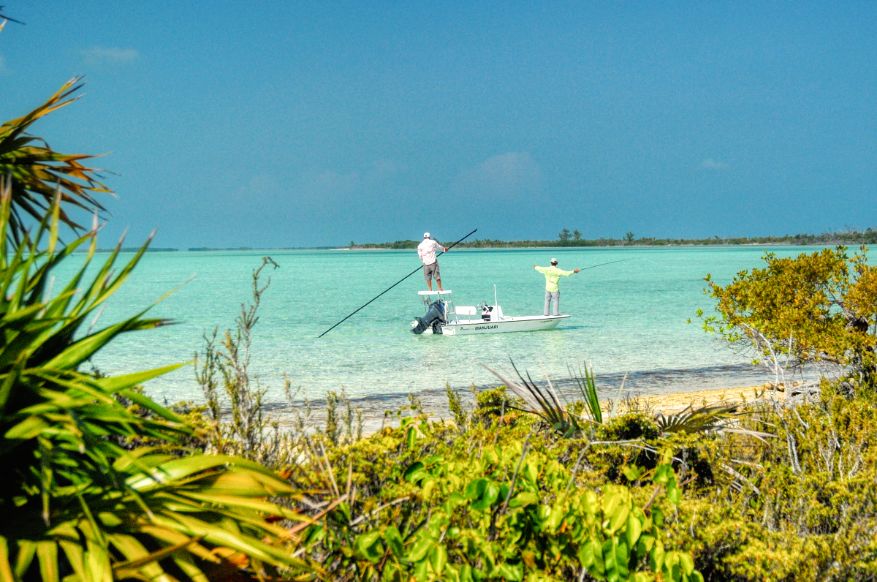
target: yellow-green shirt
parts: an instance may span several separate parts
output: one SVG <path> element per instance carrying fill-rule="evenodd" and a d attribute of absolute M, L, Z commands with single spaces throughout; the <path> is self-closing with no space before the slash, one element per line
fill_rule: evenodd
<path fill-rule="evenodd" d="M 558 281 L 561 276 L 567 277 L 573 274 L 574 270 L 566 271 L 554 266 L 545 267 L 539 266 L 535 266 L 535 269 L 544 275 L 546 280 L 546 291 L 553 292 L 558 292 Z"/>

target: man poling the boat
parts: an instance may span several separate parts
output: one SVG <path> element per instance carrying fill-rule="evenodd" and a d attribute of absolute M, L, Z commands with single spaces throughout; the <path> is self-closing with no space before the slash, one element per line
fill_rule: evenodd
<path fill-rule="evenodd" d="M 429 232 L 425 232 L 423 236 L 423 241 L 417 246 L 417 251 L 423 265 L 423 269 L 425 280 L 429 290 L 432 291 L 432 279 L 435 278 L 439 291 L 443 291 L 439 265 L 436 255 L 437 251 L 447 252 L 448 248 L 433 240 Z"/>
<path fill-rule="evenodd" d="M 550 307 L 553 301 L 553 315 L 559 315 L 559 286 L 558 282 L 560 277 L 567 277 L 580 272 L 582 270 L 578 268 L 569 271 L 558 268 L 558 260 L 555 258 L 550 258 L 550 267 L 543 267 L 538 265 L 534 265 L 534 269 L 544 275 L 546 280 L 544 307 L 544 316 L 548 316 Z"/>
<path fill-rule="evenodd" d="M 317 338 L 321 338 L 360 311 L 397 286 L 422 268 L 423 267 L 418 267 L 394 283 L 364 304 L 360 306 L 343 318 L 321 333 Z M 452 248 L 466 239 L 478 230 L 474 229 L 458 240 L 447 247 L 443 253 Z"/>

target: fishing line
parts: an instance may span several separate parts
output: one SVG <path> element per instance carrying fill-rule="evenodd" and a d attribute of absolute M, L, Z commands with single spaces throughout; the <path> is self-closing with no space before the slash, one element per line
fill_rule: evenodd
<path fill-rule="evenodd" d="M 319 335 L 317 339 L 321 338 L 333 329 L 373 302 L 386 293 L 415 273 L 422 269 L 422 265 L 417 268 L 364 304 L 339 321 Z M 446 248 L 449 250 L 476 232 L 478 228 L 474 229 L 463 237 L 450 245 Z M 448 251 L 442 251 L 435 256 L 438 257 Z"/>
<path fill-rule="evenodd" d="M 594 265 L 587 267 L 581 268 L 580 271 L 594 268 L 606 265 L 632 260 L 634 259 L 621 259 L 623 260 L 619 260 L 602 263 L 595 265 Z"/>

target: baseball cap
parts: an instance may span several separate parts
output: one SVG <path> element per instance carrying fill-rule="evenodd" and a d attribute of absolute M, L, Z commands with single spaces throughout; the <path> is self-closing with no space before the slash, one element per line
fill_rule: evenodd
<path fill-rule="evenodd" d="M 430 234 L 429 232 L 425 232 L 423 236 L 423 238 L 430 238 Z"/>
<path fill-rule="evenodd" d="M 553 256 L 550 260 L 550 263 L 553 264 L 557 264 L 558 262 L 559 261 L 555 258 Z"/>

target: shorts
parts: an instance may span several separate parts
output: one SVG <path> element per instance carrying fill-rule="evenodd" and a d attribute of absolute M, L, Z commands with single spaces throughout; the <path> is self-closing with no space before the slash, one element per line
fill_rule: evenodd
<path fill-rule="evenodd" d="M 425 279 L 428 283 L 434 276 L 436 279 L 440 279 L 440 273 L 438 261 L 434 263 L 429 265 L 424 265 L 423 270 Z"/>

